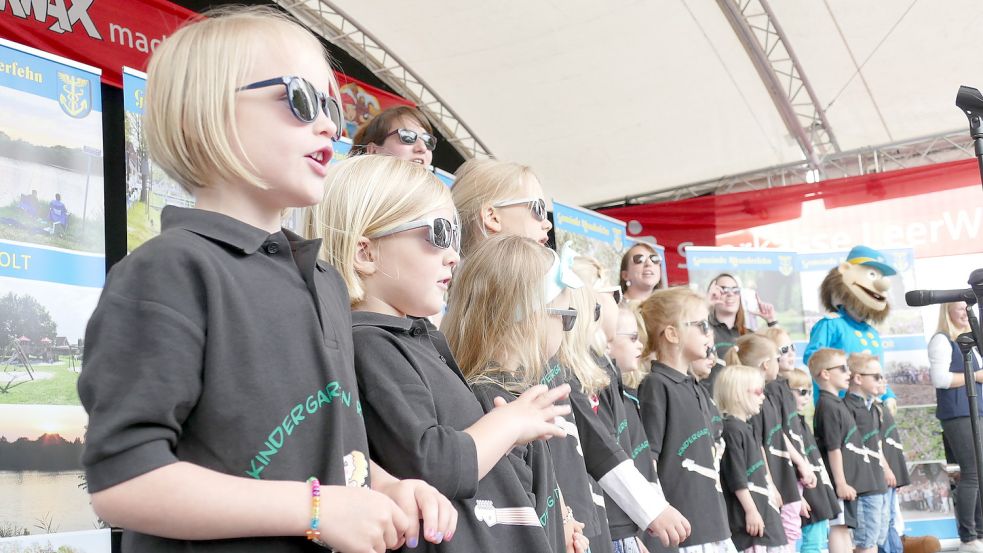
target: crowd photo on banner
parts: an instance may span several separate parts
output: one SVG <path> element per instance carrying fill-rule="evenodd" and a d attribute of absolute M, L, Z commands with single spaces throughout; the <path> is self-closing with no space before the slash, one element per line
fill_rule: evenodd
<path fill-rule="evenodd" d="M 965 356 L 957 340 L 971 329 L 966 301 L 919 308 L 906 306 L 905 292 L 939 283 L 940 272 L 959 272 L 983 261 L 979 253 L 945 260 L 916 249 L 858 242 L 826 248 L 736 246 L 734 234 L 789 229 L 723 229 L 707 245 L 667 246 L 660 231 L 630 225 L 617 209 L 597 212 L 546 192 L 563 188 L 520 161 L 476 156 L 450 171 L 435 167 L 443 128 L 425 107 L 336 71 L 324 40 L 282 10 L 235 5 L 197 15 L 171 14 L 175 24 L 146 57 L 114 68 L 119 94 L 111 93 L 100 68 L 0 38 L 0 536 L 0 553 L 82 553 L 214 551 L 665 553 L 935 553 L 943 549 L 983 553 L 983 521 L 970 400 L 983 409 L 983 367 L 978 351 Z M 118 112 L 120 145 L 104 165 L 103 110 Z M 109 236 L 125 227 L 125 251 L 107 264 Z M 5 68 L 14 62 L 42 76 L 28 80 Z M 123 182 L 118 199 L 103 198 L 114 177 Z"/>

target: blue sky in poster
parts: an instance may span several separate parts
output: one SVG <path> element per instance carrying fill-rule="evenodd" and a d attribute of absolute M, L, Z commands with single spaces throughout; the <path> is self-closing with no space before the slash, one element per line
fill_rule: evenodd
<path fill-rule="evenodd" d="M 591 239 L 607 243 L 620 250 L 626 245 L 625 224 L 593 212 L 553 201 L 553 219 L 556 230 L 569 232 L 583 235 Z"/>
<path fill-rule="evenodd" d="M 80 103 L 66 108 L 82 115 L 90 111 L 101 112 L 100 78 L 98 74 L 15 49 L 4 42 L 0 47 L 0 86 L 30 93 L 57 101 L 64 95 L 66 87 L 70 86 L 63 77 L 79 79 L 72 87 L 78 96 L 78 102 L 88 102 L 88 106 L 79 112 Z"/>

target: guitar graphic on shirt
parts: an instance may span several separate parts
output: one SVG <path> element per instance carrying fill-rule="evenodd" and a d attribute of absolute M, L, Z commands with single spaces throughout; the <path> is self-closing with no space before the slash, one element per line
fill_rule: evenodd
<path fill-rule="evenodd" d="M 710 479 L 714 481 L 716 490 L 722 493 L 722 490 L 720 482 L 719 473 L 711 468 L 704 467 L 698 464 L 693 459 L 686 458 L 683 461 L 681 466 L 687 470 Z"/>
<path fill-rule="evenodd" d="M 524 507 L 496 508 L 491 500 L 476 500 L 476 504 L 474 510 L 475 515 L 478 520 L 484 522 L 490 527 L 498 525 L 521 526 L 541 526 L 540 520 L 535 511 L 532 507 Z"/>
<path fill-rule="evenodd" d="M 779 507 L 773 503 L 773 499 L 772 495 L 767 487 L 762 487 L 755 484 L 751 482 L 748 482 L 748 490 L 754 493 L 757 493 L 766 497 L 768 505 L 774 510 L 779 513 L 780 513 Z"/>
<path fill-rule="evenodd" d="M 576 450 L 583 458 L 583 451 L 581 445 L 579 434 L 576 424 L 568 420 L 561 416 L 557 416 L 554 420 L 554 424 L 560 427 L 566 432 L 568 436 L 572 436 L 575 440 L 576 444 Z"/>

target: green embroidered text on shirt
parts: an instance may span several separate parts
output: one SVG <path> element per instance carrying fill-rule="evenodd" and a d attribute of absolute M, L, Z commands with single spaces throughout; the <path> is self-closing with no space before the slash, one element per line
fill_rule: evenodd
<path fill-rule="evenodd" d="M 709 436 L 709 432 L 707 428 L 702 428 L 687 439 L 683 442 L 682 446 L 678 449 L 677 454 L 678 456 L 682 457 L 688 448 L 697 440 L 701 437 L 705 436 Z"/>
<path fill-rule="evenodd" d="M 749 478 L 758 470 L 764 466 L 764 462 L 761 460 L 759 460 L 746 470 L 746 477 Z"/>
<path fill-rule="evenodd" d="M 250 468 L 244 472 L 254 479 L 261 479 L 261 474 L 270 463 L 272 457 L 278 453 L 283 447 L 287 437 L 291 436 L 296 426 L 306 419 L 304 414 L 313 415 L 324 405 L 330 405 L 336 398 L 340 398 L 343 404 L 350 408 L 352 404 L 352 393 L 342 389 L 340 384 L 336 381 L 332 381 L 314 394 L 308 396 L 305 401 L 294 406 L 278 425 L 271 432 L 263 445 L 264 449 L 260 449 L 256 455 L 250 460 Z M 360 417 L 362 413 L 360 402 L 356 399 L 355 407 L 357 413 Z"/>

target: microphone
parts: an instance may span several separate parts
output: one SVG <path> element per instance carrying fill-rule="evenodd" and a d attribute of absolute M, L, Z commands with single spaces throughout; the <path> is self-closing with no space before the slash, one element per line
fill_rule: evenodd
<path fill-rule="evenodd" d="M 952 290 L 916 290 L 910 291 L 905 294 L 905 300 L 907 305 L 913 307 L 917 307 L 943 303 L 962 302 L 972 305 L 976 303 L 976 297 L 972 289 L 956 289 Z"/>

